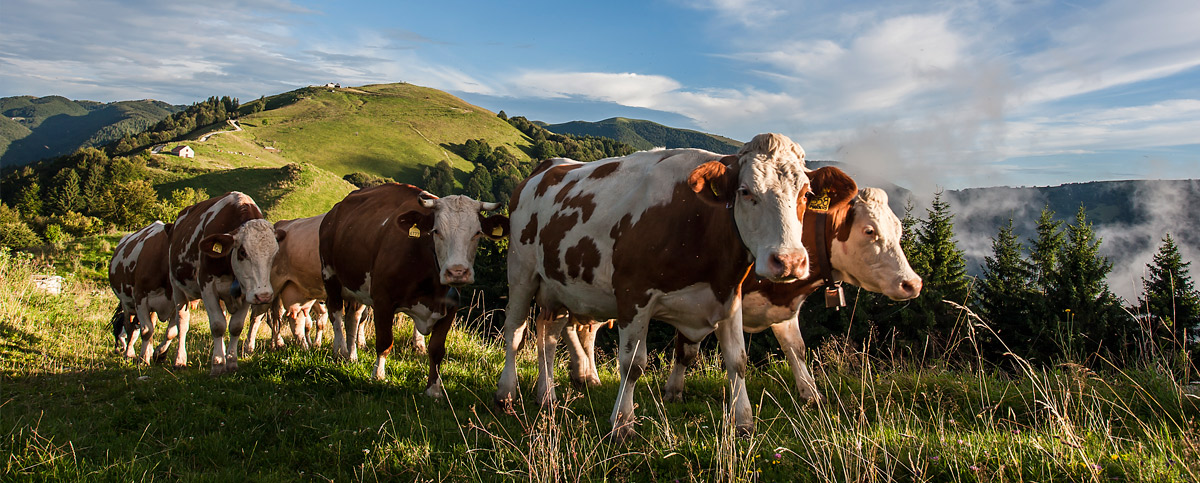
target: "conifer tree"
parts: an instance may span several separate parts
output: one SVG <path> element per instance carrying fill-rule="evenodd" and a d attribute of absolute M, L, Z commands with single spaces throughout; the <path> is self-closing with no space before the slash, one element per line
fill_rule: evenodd
<path fill-rule="evenodd" d="M 1143 293 L 1139 301 L 1139 308 L 1144 310 L 1156 321 L 1162 322 L 1154 326 L 1170 330 L 1170 336 L 1176 341 L 1187 341 L 1187 335 L 1200 329 L 1200 297 L 1189 274 L 1190 261 L 1183 261 L 1179 249 L 1170 235 L 1166 233 L 1158 252 L 1147 266 L 1148 277 L 1143 279 Z"/>
<path fill-rule="evenodd" d="M 993 255 L 985 258 L 982 281 L 978 290 L 980 312 L 991 324 L 1008 348 L 1023 356 L 1028 353 L 1031 343 L 1037 331 L 1037 327 L 1031 323 L 1034 312 L 1032 305 L 1040 297 L 1034 283 L 1034 265 L 1023 257 L 1023 246 L 1013 228 L 1013 221 L 1011 217 L 992 240 Z M 991 341 L 989 349 L 993 356 L 1002 354 L 1003 346 L 997 341 Z"/>
<path fill-rule="evenodd" d="M 934 196 L 931 207 L 926 210 L 928 217 L 922 220 L 912 220 L 910 213 L 906 213 L 901 225 L 912 229 L 911 242 L 907 246 L 902 238 L 902 244 L 913 270 L 923 278 L 924 283 L 921 296 L 914 300 L 890 322 L 898 332 L 899 337 L 919 343 L 930 334 L 945 336 L 953 329 L 959 314 L 942 301 L 948 299 L 965 305 L 968 291 L 968 280 L 965 268 L 965 257 L 963 251 L 957 248 L 953 231 L 953 215 L 948 202 L 942 199 L 943 192 L 939 190 Z"/>
<path fill-rule="evenodd" d="M 79 206 L 81 200 L 80 181 L 79 177 L 75 170 L 70 168 L 62 168 L 53 178 L 47 207 L 50 213 L 61 215 L 76 210 Z"/>
<path fill-rule="evenodd" d="M 1107 258 L 1099 255 L 1100 240 L 1096 238 L 1086 217 L 1085 208 L 1081 205 L 1076 215 L 1075 223 L 1067 226 L 1065 242 L 1058 254 L 1057 269 L 1048 274 L 1049 283 L 1047 298 L 1050 307 L 1062 310 L 1058 318 L 1056 333 L 1060 347 L 1071 357 L 1082 357 L 1101 349 L 1107 352 L 1120 352 L 1124 347 L 1132 321 L 1126 316 L 1117 297 L 1110 291 L 1106 278 L 1113 266 Z"/>

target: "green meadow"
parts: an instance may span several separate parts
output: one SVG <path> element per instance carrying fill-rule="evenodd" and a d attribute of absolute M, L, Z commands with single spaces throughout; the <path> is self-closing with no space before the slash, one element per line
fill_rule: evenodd
<path fill-rule="evenodd" d="M 551 410 L 520 400 L 515 417 L 495 410 L 491 399 L 503 362 L 502 344 L 479 309 L 464 308 L 451 334 L 443 370 L 446 400 L 433 400 L 423 395 L 428 359 L 407 347 L 412 325 L 398 323 L 397 349 L 388 360 L 388 381 L 372 380 L 373 336 L 358 362 L 335 360 L 327 344 L 308 351 L 292 345 L 243 357 L 238 373 L 216 378 L 207 375 L 211 344 L 203 310 L 194 311 L 187 368 L 134 363 L 114 354 L 108 321 L 117 302 L 95 266 L 116 241 L 98 238 L 46 259 L 0 251 L 0 481 L 845 481 L 1196 481 L 1200 476 L 1200 408 L 1196 390 L 1150 368 L 1113 363 L 1093 370 L 1072 363 L 1037 369 L 1014 356 L 1008 367 L 923 360 L 881 360 L 835 338 L 808 354 L 827 403 L 809 406 L 793 398 L 788 367 L 780 355 L 750 369 L 747 378 L 757 417 L 756 430 L 748 437 L 737 437 L 726 419 L 725 375 L 716 353 L 705 354 L 689 375 L 684 403 L 663 403 L 660 391 L 670 369 L 666 348 L 652 347 L 652 362 L 637 391 L 638 435 L 621 445 L 610 441 L 608 420 L 619 379 L 611 347 L 600 347 L 600 386 L 575 390 L 567 382 L 565 354 L 555 368 L 560 404 Z M 52 296 L 33 287 L 31 275 L 56 271 L 67 274 L 63 293 Z M 536 370 L 531 346 L 519 357 L 522 396 L 531 398 Z M 984 322 L 964 316 L 963 321 L 986 331 Z"/>

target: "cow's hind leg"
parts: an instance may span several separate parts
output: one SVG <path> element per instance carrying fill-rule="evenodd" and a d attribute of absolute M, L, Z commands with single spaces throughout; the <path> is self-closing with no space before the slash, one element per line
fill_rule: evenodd
<path fill-rule="evenodd" d="M 246 345 L 246 353 L 250 354 L 256 351 L 257 341 L 257 336 L 262 324 L 266 319 L 269 316 L 267 306 L 263 305 L 253 305 L 250 317 L 250 324 L 248 329 Z"/>
<path fill-rule="evenodd" d="M 347 302 L 342 293 L 342 284 L 334 277 L 330 277 L 325 272 L 331 268 L 327 266 L 323 268 L 325 288 L 327 295 L 326 303 L 331 324 L 332 339 L 331 343 L 334 356 L 349 359 L 349 355 L 344 332 L 344 318 Z"/>
<path fill-rule="evenodd" d="M 393 325 L 396 315 L 392 303 L 388 301 L 376 301 L 373 306 L 376 336 L 377 359 L 373 375 L 378 380 L 386 380 L 386 359 L 393 349 L 394 341 Z"/>
<path fill-rule="evenodd" d="M 241 332 L 243 331 L 244 325 L 251 308 L 250 304 L 239 304 L 242 306 L 231 313 L 228 323 L 229 336 L 226 340 L 225 368 L 225 372 L 235 372 L 238 368 L 238 354 Z"/>
<path fill-rule="evenodd" d="M 494 404 L 499 408 L 509 414 L 515 414 L 513 407 L 514 397 L 517 391 L 517 367 L 516 354 L 523 340 L 527 324 L 530 305 L 537 288 L 536 276 L 531 276 L 527 278 L 516 276 L 510 261 L 509 286 L 509 299 L 506 305 L 504 332 L 505 364 L 497 384 L 497 390 L 494 396 Z"/>
<path fill-rule="evenodd" d="M 577 319 L 573 316 L 570 324 L 568 322 L 565 332 L 568 343 L 568 351 L 570 356 L 568 368 L 572 384 L 576 389 L 600 385 L 595 359 L 595 342 L 597 331 L 604 325 L 595 323 L 590 319 Z"/>
<path fill-rule="evenodd" d="M 535 392 L 536 400 L 544 407 L 551 407 L 555 401 L 554 378 L 555 354 L 560 335 L 563 331 L 565 324 L 570 320 L 566 315 L 558 316 L 554 311 L 542 309 L 537 318 L 538 327 L 536 334 L 538 345 L 538 377 Z"/>
<path fill-rule="evenodd" d="M 738 434 L 749 434 L 753 432 L 754 423 L 752 411 L 745 383 L 745 377 L 748 361 L 744 340 L 741 308 L 737 305 L 732 317 L 718 323 L 716 329 L 721 348 L 722 356 L 728 379 L 731 399 L 730 403 L 732 416 Z M 740 305 L 740 300 L 733 303 Z"/>
<path fill-rule="evenodd" d="M 695 362 L 698 357 L 700 344 L 689 340 L 681 333 L 677 331 L 675 339 L 674 360 L 671 373 L 663 389 L 663 400 L 668 401 L 682 401 L 684 392 L 686 372 Z"/>

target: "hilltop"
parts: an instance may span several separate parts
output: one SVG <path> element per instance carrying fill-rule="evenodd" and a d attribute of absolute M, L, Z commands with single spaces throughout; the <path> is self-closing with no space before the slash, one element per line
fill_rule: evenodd
<path fill-rule="evenodd" d="M 639 150 L 647 150 L 655 147 L 676 148 L 700 148 L 722 154 L 733 154 L 745 143 L 721 136 L 692 130 L 669 127 L 650 121 L 616 117 L 596 122 L 576 121 L 558 124 L 542 124 L 547 130 L 560 134 L 586 135 L 609 138 L 628 144 Z"/>
<path fill-rule="evenodd" d="M 141 132 L 184 107 L 153 100 L 124 101 L 108 103 L 81 100 L 77 101 L 58 96 L 35 97 L 30 95 L 0 98 L 0 155 L 0 167 L 21 166 L 45 158 L 68 154 L 78 149 L 103 145 L 120 138 L 123 134 Z"/>

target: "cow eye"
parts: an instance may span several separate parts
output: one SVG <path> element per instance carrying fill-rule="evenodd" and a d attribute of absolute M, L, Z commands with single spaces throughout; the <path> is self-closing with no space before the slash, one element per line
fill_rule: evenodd
<path fill-rule="evenodd" d="M 247 252 L 246 251 L 244 247 L 239 247 L 238 252 L 238 254 L 239 258 L 243 259 L 248 258 Z"/>
<path fill-rule="evenodd" d="M 871 237 L 875 236 L 876 232 L 874 228 L 870 226 L 866 226 L 863 231 L 866 236 L 870 236 Z"/>
<path fill-rule="evenodd" d="M 439 230 L 438 230 L 435 228 L 429 231 L 430 234 L 433 235 L 440 237 L 442 236 L 442 235 Z"/>
<path fill-rule="evenodd" d="M 740 187 L 737 191 L 738 196 L 742 197 L 744 200 L 749 201 L 757 205 L 757 201 L 753 195 L 748 188 L 744 187 Z"/>

